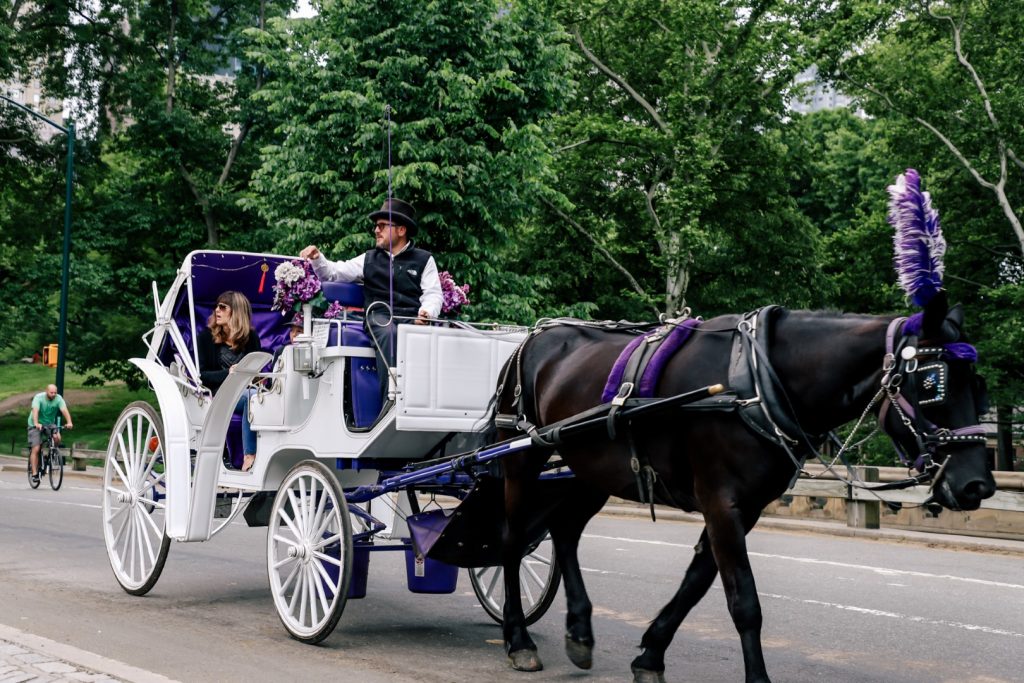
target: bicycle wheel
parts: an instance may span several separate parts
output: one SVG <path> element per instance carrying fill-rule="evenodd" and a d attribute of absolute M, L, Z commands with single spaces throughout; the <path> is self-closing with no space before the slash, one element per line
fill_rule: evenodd
<path fill-rule="evenodd" d="M 27 464 L 27 475 L 29 484 L 32 489 L 38 488 L 40 484 L 40 479 L 38 478 L 33 479 L 32 472 L 31 457 L 29 457 Z M 42 465 L 42 458 L 40 453 L 40 468 Z"/>
<path fill-rule="evenodd" d="M 51 488 L 55 491 L 59 490 L 62 484 L 64 468 L 63 462 L 63 458 L 58 449 L 55 447 L 48 452 L 48 472 Z"/>

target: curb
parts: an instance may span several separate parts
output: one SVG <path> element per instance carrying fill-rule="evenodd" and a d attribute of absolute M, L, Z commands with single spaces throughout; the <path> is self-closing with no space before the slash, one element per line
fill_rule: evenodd
<path fill-rule="evenodd" d="M 106 676 L 130 683 L 176 683 L 173 679 L 112 659 L 62 643 L 29 633 L 0 623 L 0 641 L 6 641 L 36 653 L 44 653 L 49 656 L 67 663 L 102 674 Z"/>

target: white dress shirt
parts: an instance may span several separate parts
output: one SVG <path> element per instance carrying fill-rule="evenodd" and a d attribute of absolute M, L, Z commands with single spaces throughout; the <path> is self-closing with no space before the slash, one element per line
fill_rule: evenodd
<path fill-rule="evenodd" d="M 331 261 L 322 255 L 318 258 L 311 261 L 313 268 L 319 278 L 324 281 L 351 282 L 362 283 L 365 257 L 365 252 L 349 260 L 337 262 Z M 431 255 L 424 267 L 420 281 L 420 285 L 422 292 L 420 299 L 420 310 L 425 311 L 430 317 L 435 318 L 440 315 L 443 302 L 443 295 L 435 259 Z M 407 243 L 402 251 L 410 247 L 412 243 Z"/>

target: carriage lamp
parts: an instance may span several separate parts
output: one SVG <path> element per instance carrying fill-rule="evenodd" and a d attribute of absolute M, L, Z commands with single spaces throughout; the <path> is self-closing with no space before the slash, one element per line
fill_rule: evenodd
<path fill-rule="evenodd" d="M 313 366 L 313 346 L 309 343 L 297 343 L 293 347 L 293 369 L 297 372 L 312 372 Z M 300 339 L 296 338 L 296 342 Z"/>

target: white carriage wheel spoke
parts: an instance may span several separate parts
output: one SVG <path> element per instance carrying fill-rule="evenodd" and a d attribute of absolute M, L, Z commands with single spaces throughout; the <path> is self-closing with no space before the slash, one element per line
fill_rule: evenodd
<path fill-rule="evenodd" d="M 303 564 L 300 574 L 301 582 L 298 587 L 301 593 L 299 603 L 299 609 L 297 617 L 300 624 L 304 624 L 305 616 L 307 612 L 307 608 L 309 593 L 309 576 L 306 570 L 307 566 Z"/>
<path fill-rule="evenodd" d="M 319 582 L 314 571 L 308 563 L 306 566 L 307 579 L 308 601 L 310 622 L 309 623 L 310 628 L 314 628 L 319 620 L 317 608 L 318 604 L 316 586 Z"/>
<path fill-rule="evenodd" d="M 125 443 L 123 432 L 117 433 L 118 449 L 121 456 L 124 469 L 118 468 L 119 474 L 127 486 L 132 486 L 132 465 L 129 450 Z M 116 457 L 114 462 L 117 463 Z"/>
<path fill-rule="evenodd" d="M 296 540 L 292 540 L 278 534 L 273 535 L 274 540 L 284 543 L 291 547 L 297 547 L 300 545 L 300 541 Z M 287 558 L 290 559 L 295 559 L 293 558 Z"/>
<path fill-rule="evenodd" d="M 330 544 L 341 539 L 342 538 L 341 534 L 335 534 L 327 538 L 321 540 L 312 546 L 312 550 L 322 550 L 325 546 Z M 318 537 L 324 532 L 322 531 L 316 535 Z M 327 525 L 325 523 L 324 530 L 325 530 Z"/>
<path fill-rule="evenodd" d="M 112 485 L 105 485 L 105 491 L 109 494 L 119 494 L 117 495 L 127 494 L 128 492 L 127 490 L 118 488 Z"/>
<path fill-rule="evenodd" d="M 526 574 L 535 581 L 538 586 L 542 588 L 545 584 L 545 580 L 541 578 L 535 570 L 530 566 L 526 563 L 522 563 L 521 567 L 521 571 L 525 570 Z M 525 586 L 525 576 L 523 582 Z M 532 597 L 531 600 L 532 603 Z"/>
<path fill-rule="evenodd" d="M 158 448 L 154 449 L 148 457 L 148 463 L 141 477 L 141 481 L 147 481 L 152 471 L 157 459 L 161 444 L 158 443 Z M 144 449 L 143 453 L 146 458 L 145 453 L 149 451 L 148 446 L 151 440 L 155 435 L 154 425 L 151 422 L 144 443 Z"/>
<path fill-rule="evenodd" d="M 306 511 L 306 530 L 310 535 L 307 540 L 313 540 L 312 532 L 316 529 L 316 523 L 319 518 L 318 514 L 319 510 L 319 505 L 314 505 L 317 495 L 317 480 L 310 476 L 309 483 Z"/>
<path fill-rule="evenodd" d="M 145 549 L 149 557 L 149 566 L 155 566 L 156 559 L 150 535 L 144 524 L 139 523 L 139 533 L 145 544 Z M 144 522 L 148 522 L 151 526 L 155 526 L 147 513 L 140 508 L 136 508 L 136 513 Z M 141 554 L 141 546 L 140 548 L 140 556 Z"/>
<path fill-rule="evenodd" d="M 136 519 L 135 523 L 136 533 L 136 552 L 138 560 L 138 578 L 141 580 L 146 575 L 146 558 L 144 553 L 145 549 L 144 543 L 145 537 L 145 533 L 140 520 Z M 138 510 L 136 509 L 136 517 Z"/>
<path fill-rule="evenodd" d="M 130 486 L 130 482 L 118 463 L 116 456 L 110 459 L 110 462 L 117 475 L 126 486 Z"/>
<path fill-rule="evenodd" d="M 282 506 L 278 511 L 279 517 L 284 520 L 287 527 L 293 534 L 297 541 L 302 539 L 302 535 Z"/>
<path fill-rule="evenodd" d="M 272 565 L 272 569 L 277 570 L 286 564 L 292 562 L 296 562 L 299 558 L 286 556 L 283 559 L 279 560 Z"/>
<path fill-rule="evenodd" d="M 536 553 L 534 553 L 527 556 L 527 559 L 549 566 L 551 565 L 551 561 L 550 557 L 546 557 Z"/>
<path fill-rule="evenodd" d="M 138 537 L 138 570 L 144 575 L 147 566 L 152 566 L 157 563 L 157 559 L 153 554 L 153 545 L 150 541 L 150 535 L 142 524 L 141 520 L 135 521 L 136 534 Z M 138 508 L 135 508 L 135 516 L 148 516 Z M 150 558 L 150 563 L 146 564 L 146 553 Z"/>
<path fill-rule="evenodd" d="M 536 602 L 533 596 L 533 593 L 525 576 L 524 578 L 521 573 L 519 584 L 520 584 L 521 596 L 526 598 L 528 604 L 533 604 Z"/>
<path fill-rule="evenodd" d="M 496 566 L 493 570 L 493 576 L 486 589 L 486 593 L 489 598 L 493 595 L 498 582 L 502 576 L 502 570 Z M 486 570 L 481 573 L 481 578 L 486 571 Z"/>
<path fill-rule="evenodd" d="M 339 583 L 335 584 L 333 580 L 324 568 L 322 562 L 314 562 L 314 566 L 317 571 L 330 588 L 335 597 L 337 595 L 340 587 L 340 571 L 339 574 Z M 325 611 L 327 607 L 325 604 Z"/>
<path fill-rule="evenodd" d="M 314 581 L 313 582 L 316 590 L 316 594 L 320 602 L 324 616 L 326 617 L 330 611 L 330 605 L 325 592 L 323 580 L 315 575 L 318 573 L 324 574 L 322 566 L 318 563 L 311 563 L 311 574 L 313 574 Z M 332 592 L 336 595 L 336 590 Z M 313 621 L 319 621 L 318 618 Z"/>
<path fill-rule="evenodd" d="M 307 538 L 310 531 L 308 517 L 308 502 L 305 478 L 301 476 L 297 478 L 298 492 L 298 499 L 302 506 L 296 510 L 295 514 L 299 527 L 302 531 L 305 538 Z"/>
<path fill-rule="evenodd" d="M 333 512 L 325 515 L 318 525 L 317 529 L 312 538 L 320 538 L 327 530 L 335 519 Z"/>
<path fill-rule="evenodd" d="M 314 537 L 319 538 L 332 516 L 329 513 L 325 515 L 326 504 L 329 497 L 329 493 L 327 487 L 323 486 L 320 493 L 320 498 L 316 506 L 315 512 L 312 516 L 310 527 L 315 530 Z"/>
<path fill-rule="evenodd" d="M 135 437 L 136 441 L 134 450 L 136 470 L 136 475 L 141 475 L 142 469 L 142 460 L 144 452 L 143 447 L 143 422 L 147 417 L 141 413 L 136 416 L 136 424 Z M 141 483 L 141 479 L 137 479 L 137 483 Z"/>
<path fill-rule="evenodd" d="M 128 473 L 131 477 L 131 482 L 133 486 L 136 484 L 138 475 L 135 446 L 136 444 L 136 430 L 138 415 L 130 416 L 126 422 L 128 434 L 126 441 L 126 458 L 129 462 L 127 467 Z"/>
<path fill-rule="evenodd" d="M 295 610 L 296 604 L 300 596 L 300 594 L 305 592 L 303 564 L 300 562 L 297 566 L 298 571 L 296 572 L 295 583 L 288 607 L 288 613 L 294 617 L 296 617 Z"/>
<path fill-rule="evenodd" d="M 113 540 L 112 545 L 116 546 L 124 533 L 131 516 L 129 515 L 125 517 Z M 131 506 L 125 505 L 119 510 L 118 514 L 125 510 L 130 509 Z"/>
<path fill-rule="evenodd" d="M 343 561 L 330 556 L 324 553 L 317 551 L 313 551 L 313 557 L 319 559 L 323 561 L 329 562 L 339 567 L 343 567 L 344 565 Z"/>
<path fill-rule="evenodd" d="M 288 587 L 296 578 L 301 568 L 301 562 L 298 562 L 298 558 L 289 558 L 286 560 L 295 560 L 296 564 L 286 578 L 281 584 L 281 594 L 283 598 Z"/>
<path fill-rule="evenodd" d="M 154 509 L 158 509 L 162 510 L 166 508 L 166 504 L 160 501 L 146 499 L 146 505 L 153 507 Z"/>
<path fill-rule="evenodd" d="M 135 554 L 134 550 L 135 534 L 135 520 L 133 515 L 129 515 L 128 520 L 129 530 L 126 537 L 126 557 L 128 561 L 128 573 L 130 578 L 134 581 L 135 571 Z"/>
<path fill-rule="evenodd" d="M 140 510 L 143 520 L 149 525 L 155 535 L 156 538 L 161 538 L 163 534 L 162 530 L 156 524 L 151 517 L 151 515 L 141 510 Z"/>
<path fill-rule="evenodd" d="M 148 491 L 157 485 L 163 483 L 167 473 L 158 473 L 160 474 L 148 478 L 139 493 L 139 495 L 144 495 Z"/>
<path fill-rule="evenodd" d="M 293 521 L 288 521 L 288 517 L 283 507 L 280 510 L 279 514 L 281 514 L 295 534 L 297 538 L 304 538 L 304 529 L 301 517 L 302 510 L 299 506 L 292 489 L 290 487 L 287 491 L 288 499 L 292 506 L 294 517 Z"/>
<path fill-rule="evenodd" d="M 105 520 L 105 523 L 108 524 L 112 523 L 115 518 L 122 514 L 127 510 L 131 508 L 126 505 L 122 505 Z"/>

